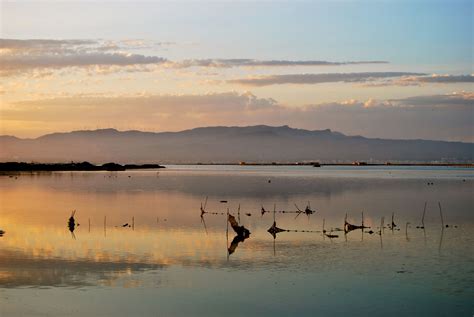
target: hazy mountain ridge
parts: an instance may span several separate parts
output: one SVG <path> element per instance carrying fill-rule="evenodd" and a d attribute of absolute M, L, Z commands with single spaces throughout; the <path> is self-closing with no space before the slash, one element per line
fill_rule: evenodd
<path fill-rule="evenodd" d="M 81 161 L 85 160 L 98 163 L 112 161 L 126 163 L 144 163 L 151 162 L 174 163 L 207 163 L 211 162 L 232 163 L 242 161 L 257 162 L 329 161 L 351 161 L 355 160 L 396 161 L 432 161 L 436 160 L 463 161 L 473 161 L 474 143 L 422 140 L 408 140 L 374 139 L 357 136 L 349 136 L 329 130 L 313 130 L 296 129 L 286 126 L 275 127 L 259 125 L 246 127 L 205 127 L 176 132 L 146 132 L 134 130 L 128 131 L 120 131 L 113 129 L 87 130 L 49 134 L 33 139 L 21 139 L 11 136 L 0 136 L 0 161 L 36 161 L 45 162 L 68 161 Z"/>

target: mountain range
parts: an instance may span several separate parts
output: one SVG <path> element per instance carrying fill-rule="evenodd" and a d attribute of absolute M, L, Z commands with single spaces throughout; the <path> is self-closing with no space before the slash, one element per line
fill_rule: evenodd
<path fill-rule="evenodd" d="M 242 161 L 249 162 L 300 162 L 305 161 L 338 162 L 366 161 L 379 162 L 391 161 L 396 162 L 430 162 L 434 161 L 455 162 L 473 162 L 474 143 L 452 142 L 428 140 L 400 140 L 369 138 L 358 136 L 349 136 L 329 130 L 317 130 L 313 131 L 282 126 L 276 127 L 260 125 L 244 127 L 206 127 L 176 132 L 164 132 L 120 131 L 113 129 L 88 130 L 49 134 L 33 139 L 22 139 L 12 136 L 0 136 L 0 161 L 25 161 L 48 162 L 88 161 L 96 163 L 112 162 L 123 163 L 237 163 Z"/>

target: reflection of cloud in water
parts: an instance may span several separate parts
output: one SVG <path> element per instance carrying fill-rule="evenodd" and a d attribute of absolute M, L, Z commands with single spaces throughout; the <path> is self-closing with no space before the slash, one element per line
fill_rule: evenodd
<path fill-rule="evenodd" d="M 60 242 L 54 232 L 50 235 L 33 230 L 25 229 L 24 239 L 17 240 L 15 230 L 9 239 L 2 241 L 3 248 L 0 252 L 0 285 L 4 288 L 33 287 L 140 287 L 149 286 L 154 287 L 163 282 L 161 272 L 166 276 L 166 269 L 177 266 L 192 270 L 196 269 L 227 270 L 235 272 L 271 272 L 275 274 L 317 274 L 321 277 L 339 275 L 349 284 L 358 283 L 360 275 L 368 279 L 399 279 L 408 285 L 424 285 L 428 282 L 439 292 L 451 294 L 471 292 L 474 281 L 468 270 L 472 256 L 457 252 L 473 244 L 470 234 L 472 227 L 467 227 L 456 230 L 445 230 L 442 250 L 438 250 L 440 234 L 438 228 L 429 228 L 426 243 L 421 231 L 412 230 L 410 242 L 406 241 L 404 232 L 387 233 L 383 236 L 384 248 L 380 249 L 378 236 L 366 236 L 362 242 L 359 235 L 348 235 L 348 241 L 341 240 L 333 242 L 322 238 L 321 233 L 287 233 L 276 239 L 276 252 L 273 254 L 273 238 L 265 232 L 249 239 L 228 259 L 224 232 L 206 234 L 202 232 L 189 234 L 171 230 L 160 233 L 150 231 L 136 232 L 122 239 L 118 231 L 105 239 L 98 235 L 71 240 L 64 229 L 64 239 Z M 43 248 L 49 238 L 57 242 L 54 248 Z M 183 280 L 174 280 L 169 283 L 183 283 Z M 158 273 L 153 279 L 148 273 Z"/>
<path fill-rule="evenodd" d="M 134 274 L 150 270 L 164 269 L 164 265 L 135 262 L 115 262 L 82 260 L 74 261 L 58 258 L 38 258 L 32 257 L 20 251 L 6 250 L 0 250 L 0 284 L 2 288 L 31 287 L 74 287 L 97 286 L 107 286 L 118 285 L 125 286 L 131 281 L 120 279 L 123 277 L 135 277 L 139 285 L 142 281 Z"/>

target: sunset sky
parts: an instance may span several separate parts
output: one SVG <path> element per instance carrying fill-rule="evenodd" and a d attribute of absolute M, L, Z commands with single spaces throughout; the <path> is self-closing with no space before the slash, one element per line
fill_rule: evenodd
<path fill-rule="evenodd" d="M 473 1 L 467 1 L 259 1 L 170 2 L 154 1 L 135 2 L 91 1 L 78 2 L 68 1 L 0 1 L 0 133 L 22 137 L 37 137 L 50 132 L 105 128 L 115 128 L 120 130 L 175 131 L 203 126 L 228 125 L 283 125 L 314 130 L 328 128 L 350 135 L 387 138 L 416 138 L 474 142 L 473 37 Z"/>

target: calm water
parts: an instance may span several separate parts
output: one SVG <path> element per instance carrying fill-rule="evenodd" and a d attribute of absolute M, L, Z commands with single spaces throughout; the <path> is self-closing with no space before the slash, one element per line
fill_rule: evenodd
<path fill-rule="evenodd" d="M 0 229 L 7 231 L 0 239 L 0 316 L 149 316 L 224 316 L 250 316 L 381 315 L 472 316 L 474 312 L 474 170 L 459 168 L 329 167 L 170 166 L 166 170 L 122 172 L 65 172 L 0 176 Z M 345 213 L 351 223 L 360 224 L 363 211 L 365 223 L 378 232 L 382 216 L 389 224 L 393 212 L 398 231 L 385 228 L 382 235 L 352 231 L 346 235 L 335 228 L 343 228 Z M 315 214 L 276 213 L 276 223 L 281 228 L 315 232 L 281 232 L 275 239 L 266 231 L 273 224 L 273 212 L 261 214 L 260 209 L 293 211 L 304 208 L 309 202 Z M 250 238 L 237 244 L 231 228 L 227 235 L 226 209 L 237 218 L 240 204 L 240 222 L 251 231 Z M 76 210 L 75 220 L 80 224 L 72 235 L 66 226 L 72 210 Z M 331 240 L 321 234 L 323 219 L 327 230 L 339 237 Z M 207 213 L 201 219 L 199 210 L 207 195 Z M 418 229 L 426 201 L 425 230 Z M 438 201 L 441 203 L 446 228 L 442 229 Z M 228 247 L 236 249 L 229 256 Z"/>

